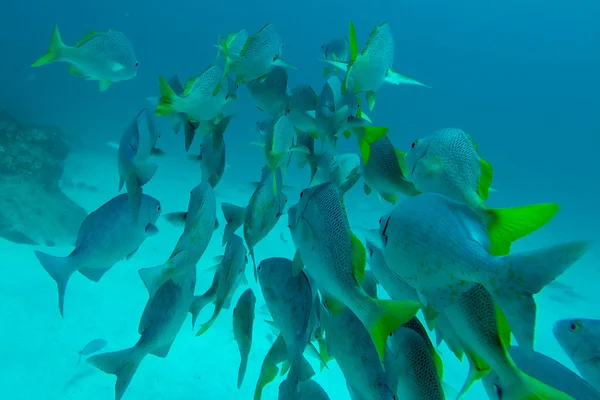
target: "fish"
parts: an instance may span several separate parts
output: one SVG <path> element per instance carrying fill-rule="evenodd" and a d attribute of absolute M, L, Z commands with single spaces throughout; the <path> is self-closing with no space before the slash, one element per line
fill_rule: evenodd
<path fill-rule="evenodd" d="M 279 329 L 284 338 L 288 352 L 288 360 L 291 366 L 288 378 L 295 388 L 292 390 L 296 391 L 298 381 L 305 381 L 314 376 L 314 371 L 309 363 L 303 355 L 311 337 L 314 321 L 310 319 L 313 315 L 313 291 L 307 276 L 302 272 L 294 277 L 292 267 L 292 261 L 288 259 L 279 257 L 275 257 L 262 260 L 257 267 L 258 279 L 264 299 L 274 323 Z"/>
<path fill-rule="evenodd" d="M 499 376 L 504 386 L 502 399 L 572 399 L 568 395 L 527 375 L 516 366 L 508 354 L 511 338 L 511 329 L 508 321 L 501 308 L 496 305 L 492 296 L 482 284 L 475 284 L 462 294 L 450 305 L 444 310 L 447 317 L 460 340 L 464 350 L 475 361 L 479 375 L 476 370 L 470 372 L 468 380 L 461 391 L 461 395 L 466 392 L 473 381 L 490 370 L 495 371 Z"/>
<path fill-rule="evenodd" d="M 241 359 L 238 371 L 237 387 L 241 389 L 247 367 L 249 354 L 252 343 L 253 329 L 255 310 L 256 298 L 251 288 L 248 288 L 239 298 L 233 312 L 233 324 L 234 338 L 238 346 Z"/>
<path fill-rule="evenodd" d="M 324 328 L 328 354 L 336 360 L 348 384 L 351 398 L 362 399 L 380 399 L 391 400 L 395 399 L 395 388 L 397 380 L 393 375 L 388 373 L 391 367 L 387 362 L 389 358 L 382 360 L 371 336 L 361 321 L 348 307 L 344 307 L 336 317 L 333 311 L 328 309 L 327 301 L 321 311 L 321 322 Z M 371 298 L 377 298 L 375 281 L 365 280 L 362 287 Z"/>
<path fill-rule="evenodd" d="M 577 261 L 587 252 L 590 243 L 582 241 L 566 243 L 526 252 L 504 256 L 490 255 L 490 240 L 484 224 L 465 203 L 458 202 L 436 193 L 424 193 L 414 197 L 409 197 L 398 203 L 393 210 L 380 219 L 380 236 L 385 260 L 392 271 L 401 277 L 418 292 L 426 309 L 431 309 L 437 312 L 445 309 L 459 296 L 475 283 L 480 283 L 489 291 L 506 316 L 520 347 L 533 348 L 536 307 L 533 296 Z"/>
<path fill-rule="evenodd" d="M 136 76 L 139 64 L 132 45 L 128 38 L 120 31 L 90 31 L 71 47 L 64 44 L 57 25 L 54 26 L 49 48 L 46 54 L 39 58 L 30 65 L 34 68 L 55 62 L 66 62 L 70 64 L 68 72 L 72 75 L 99 82 L 100 91 L 105 91 L 115 82 L 130 80 Z"/>
<path fill-rule="evenodd" d="M 352 89 L 356 94 L 364 91 L 371 111 L 374 107 L 376 100 L 375 94 L 385 82 L 397 85 L 412 85 L 428 87 L 420 82 L 392 70 L 392 65 L 394 58 L 394 40 L 388 22 L 382 22 L 374 27 L 363 50 L 359 53 L 354 25 L 350 21 L 349 32 L 349 42 L 350 58 L 348 62 L 335 61 L 326 59 L 322 60 L 346 72 L 343 84 L 343 91 L 347 92 L 352 77 Z"/>
<path fill-rule="evenodd" d="M 224 133 L 228 126 L 232 116 L 226 116 L 213 128 L 211 134 L 205 135 L 204 134 L 199 156 L 202 174 L 202 179 L 207 181 L 214 189 L 222 179 L 226 166 L 226 148 L 224 138 Z"/>
<path fill-rule="evenodd" d="M 371 144 L 370 157 L 367 163 L 361 164 L 361 174 L 365 182 L 364 187 L 364 191 L 368 196 L 374 189 L 381 198 L 394 205 L 401 195 L 408 196 L 415 196 L 420 193 L 415 187 L 414 183 L 408 180 L 408 170 L 405 161 L 405 154 L 402 150 L 396 149 L 390 140 L 388 135 L 375 141 Z"/>
<path fill-rule="evenodd" d="M 317 122 L 314 114 L 317 106 L 318 96 L 312 87 L 307 84 L 302 84 L 293 88 L 288 95 L 287 104 L 287 110 L 286 115 L 298 131 L 305 132 L 312 137 L 318 137 L 318 133 L 316 124 Z"/>
<path fill-rule="evenodd" d="M 329 60 L 339 62 L 347 62 L 349 59 L 349 43 L 347 37 L 342 37 L 338 38 L 334 38 L 320 47 L 322 54 L 325 60 Z M 325 67 L 324 72 L 325 77 L 329 76 L 331 73 L 335 73 L 338 69 L 334 66 L 329 67 Z"/>
<path fill-rule="evenodd" d="M 238 235 L 233 235 L 229 241 L 227 242 L 223 259 L 217 268 L 219 268 L 219 280 L 214 301 L 215 307 L 213 314 L 210 319 L 201 326 L 195 336 L 200 336 L 208 330 L 216 320 L 227 301 L 234 293 L 241 283 L 247 286 L 247 281 L 244 273 L 247 262 L 246 250 L 241 239 Z"/>
<path fill-rule="evenodd" d="M 280 39 L 273 24 L 266 24 L 257 32 L 249 36 L 242 49 L 236 57 L 229 54 L 229 48 L 226 40 L 222 40 L 220 46 L 225 58 L 225 63 L 221 79 L 214 88 L 212 93 L 214 97 L 221 90 L 222 82 L 229 74 L 236 74 L 236 84 L 243 84 L 258 79 L 264 80 L 274 66 L 279 66 L 287 68 L 296 68 L 281 57 L 282 44 Z"/>
<path fill-rule="evenodd" d="M 131 382 L 140 364 L 149 353 L 158 357 L 166 358 L 175 339 L 186 319 L 194 298 L 194 292 L 196 280 L 196 268 L 186 268 L 185 273 L 175 276 L 161 285 L 154 295 L 150 297 L 143 311 L 138 330 L 140 337 L 133 347 L 119 351 L 99 354 L 87 359 L 88 363 L 108 374 L 116 375 L 115 392 L 115 400 L 120 400 Z"/>
<path fill-rule="evenodd" d="M 171 128 L 176 135 L 183 128 L 184 132 L 185 144 L 185 150 L 188 151 L 193 140 L 197 127 L 197 123 L 189 121 L 186 113 L 176 113 L 172 114 L 164 115 L 169 123 Z M 168 86 L 172 89 L 177 96 L 183 96 L 184 90 L 177 75 L 173 75 L 167 81 Z M 155 109 L 160 101 L 160 98 L 147 98 L 154 105 Z"/>
<path fill-rule="evenodd" d="M 169 213 L 164 216 L 171 222 L 184 225 L 184 229 L 167 261 L 158 266 L 140 269 L 139 274 L 148 290 L 151 297 L 159 287 L 175 275 L 185 273 L 187 267 L 194 268 L 205 252 L 210 242 L 214 231 L 218 225 L 216 217 L 216 199 L 211 185 L 207 182 L 203 181 L 191 190 L 187 211 Z"/>
<path fill-rule="evenodd" d="M 78 356 L 79 354 L 78 360 L 76 365 L 79 365 L 80 362 L 82 357 L 85 356 L 95 353 L 102 350 L 107 345 L 107 341 L 101 338 L 97 338 L 90 341 L 82 350 L 78 351 Z"/>
<path fill-rule="evenodd" d="M 88 215 L 82 223 L 79 229 L 74 250 L 66 257 L 55 256 L 38 251 L 34 252 L 38 260 L 47 273 L 55 280 L 58 290 L 58 303 L 60 314 L 64 317 L 64 300 L 66 288 L 69 280 L 73 273 L 78 271 L 91 281 L 98 282 L 107 271 L 115 264 L 124 259 L 130 259 L 146 239 L 159 231 L 155 224 L 161 213 L 161 206 L 158 200 L 143 193 L 138 221 L 134 222 L 126 194 L 121 194 L 110 200 Z"/>
<path fill-rule="evenodd" d="M 262 399 L 262 393 L 266 385 L 274 380 L 278 376 L 279 372 L 278 364 L 280 364 L 286 360 L 288 355 L 286 344 L 282 334 L 280 333 L 274 341 L 262 362 L 258 379 L 255 388 L 253 399 L 258 400 Z"/>
<path fill-rule="evenodd" d="M 269 114 L 275 119 L 286 113 L 288 106 L 288 75 L 287 70 L 279 66 L 274 66 L 263 80 L 257 79 L 248 82 L 246 86 L 251 100 L 258 109 Z"/>
<path fill-rule="evenodd" d="M 118 191 L 122 190 L 124 184 L 125 184 L 132 213 L 134 220 L 137 220 L 141 204 L 142 192 L 142 187 L 150 181 L 157 171 L 158 165 L 154 163 L 146 162 L 149 156 L 156 143 L 157 133 L 149 114 L 149 112 L 144 108 L 123 134 L 119 143 L 118 156 L 118 160 L 119 182 Z"/>
<path fill-rule="evenodd" d="M 351 189 L 361 177 L 360 170 L 360 157 L 354 153 L 338 154 L 337 155 L 329 151 L 325 151 L 317 156 L 317 161 L 314 173 L 311 177 L 310 186 L 315 186 L 325 182 L 331 182 L 344 193 Z"/>
<path fill-rule="evenodd" d="M 237 32 L 231 32 L 225 40 L 227 50 L 230 58 L 233 59 L 237 58 L 242 50 L 248 39 L 248 35 L 247 30 L 243 29 Z M 215 45 L 218 50 L 216 59 L 224 55 L 222 42 L 223 41 L 219 40 L 219 44 Z"/>
<path fill-rule="evenodd" d="M 190 121 L 209 121 L 214 120 L 218 122 L 222 119 L 225 108 L 235 100 L 237 99 L 237 85 L 232 81 L 228 81 L 228 85 L 221 85 L 218 91 L 213 94 L 213 88 L 220 82 L 222 71 L 217 65 L 211 65 L 197 76 L 191 78 L 187 81 L 182 95 L 177 95 L 164 77 L 159 77 L 159 85 L 161 97 L 155 111 L 155 115 L 162 116 L 173 114 L 185 113 Z"/>
<path fill-rule="evenodd" d="M 517 346 L 512 346 L 509 351 L 509 355 L 515 363 L 523 372 L 548 385 L 552 386 L 577 400 L 600 400 L 600 393 L 587 382 L 574 372 L 553 359 L 539 352 L 524 350 Z M 492 371 L 481 380 L 490 400 L 502 400 L 505 391 L 504 386 L 496 372 Z"/>
<path fill-rule="evenodd" d="M 281 169 L 278 168 L 275 174 L 272 174 L 266 165 L 263 169 L 261 180 L 252 195 L 246 207 L 237 206 L 230 203 L 223 202 L 221 205 L 224 217 L 227 223 L 224 230 L 222 244 L 225 245 L 240 226 L 243 226 L 243 234 L 245 242 L 248 247 L 250 256 L 253 262 L 255 280 L 257 279 L 255 258 L 254 251 L 255 246 L 266 237 L 273 229 L 285 211 L 285 207 L 287 203 L 287 197 L 283 191 L 279 188 L 274 194 L 270 183 L 271 179 L 271 175 L 275 175 L 277 180 L 277 187 L 282 189 L 282 176 Z"/>
<path fill-rule="evenodd" d="M 371 335 L 378 353 L 383 358 L 387 337 L 391 332 L 414 316 L 420 307 L 418 303 L 410 301 L 379 300 L 369 296 L 360 285 L 365 278 L 366 252 L 363 243 L 351 232 L 341 192 L 333 183 L 327 182 L 301 191 L 298 203 L 288 210 L 288 224 L 297 250 L 294 259 L 294 270 L 297 275 L 305 266 L 307 271 L 326 295 L 326 302 L 334 314 L 339 314 L 345 305 L 356 314 Z"/>
<path fill-rule="evenodd" d="M 266 161 L 268 166 L 271 171 L 276 171 L 277 168 L 285 168 L 287 163 L 281 163 L 290 152 L 297 151 L 308 153 L 308 149 L 295 145 L 296 135 L 296 131 L 291 121 L 286 115 L 282 115 L 275 122 L 273 126 L 273 130 L 268 132 L 265 138 L 265 145 L 264 149 Z M 273 174 L 273 192 L 277 193 L 277 183 L 276 174 Z"/>
<path fill-rule="evenodd" d="M 509 254 L 511 243 L 535 231 L 552 219 L 559 209 L 558 203 L 535 204 L 510 208 L 488 208 L 484 202 L 488 198 L 493 175 L 492 165 L 481 157 L 477 146 L 471 136 L 462 130 L 453 128 L 448 128 L 437 131 L 426 137 L 414 141 L 405 156 L 406 167 L 409 172 L 408 178 L 418 191 L 437 193 L 454 200 L 465 203 L 486 223 L 491 242 L 491 251 L 493 255 L 504 255 Z"/>
<path fill-rule="evenodd" d="M 600 391 L 600 365 L 598 361 L 600 357 L 600 320 L 596 319 L 582 318 L 571 318 L 557 321 L 553 328 L 553 332 L 554 336 L 564 351 L 572 361 L 583 378 L 593 386 L 596 390 Z"/>

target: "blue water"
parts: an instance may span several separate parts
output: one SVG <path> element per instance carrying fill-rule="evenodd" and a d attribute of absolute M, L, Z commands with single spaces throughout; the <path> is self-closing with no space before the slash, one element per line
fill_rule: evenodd
<path fill-rule="evenodd" d="M 390 136 L 397 147 L 407 149 L 413 140 L 445 127 L 461 127 L 474 137 L 484 158 L 494 166 L 494 189 L 488 204 L 504 207 L 541 202 L 559 202 L 562 210 L 549 225 L 514 245 L 516 251 L 575 239 L 598 240 L 600 184 L 598 167 L 600 91 L 600 3 L 589 0 L 572 3 L 556 1 L 479 1 L 377 0 L 357 2 L 333 0 L 296 2 L 256 1 L 205 2 L 191 1 L 107 1 L 99 2 L 22 0 L 3 2 L 0 7 L 0 106 L 25 123 L 59 125 L 73 144 L 65 174 L 100 188 L 98 194 L 67 189 L 67 194 L 90 212 L 115 195 L 118 181 L 115 152 L 104 143 L 117 140 L 140 109 L 149 106 L 145 98 L 158 95 L 158 76 L 176 73 L 183 79 L 196 75 L 214 60 L 218 37 L 243 28 L 252 33 L 268 22 L 274 23 L 285 44 L 284 57 L 299 68 L 290 72 L 290 87 L 306 82 L 319 90 L 323 82 L 319 47 L 331 38 L 347 34 L 349 20 L 354 22 L 360 43 L 364 43 L 373 26 L 387 19 L 395 37 L 395 68 L 433 88 L 385 86 L 378 92 L 376 109 L 368 115 L 378 124 L 390 127 Z M 110 351 L 130 346 L 137 340 L 137 324 L 147 296 L 135 270 L 165 261 L 177 239 L 179 232 L 161 220 L 159 235 L 148 240 L 132 261 L 118 265 L 97 285 L 79 276 L 70 281 L 64 320 L 56 313 L 56 286 L 39 266 L 31 248 L 0 240 L 4 272 L 0 285 L 3 300 L 0 309 L 0 398 L 10 400 L 49 399 L 112 399 L 114 378 L 84 365 L 75 368 L 78 350 L 96 336 L 107 339 Z M 138 371 L 124 398 L 160 400 L 251 398 L 261 362 L 270 345 L 266 337 L 268 330 L 258 317 L 245 385 L 239 391 L 235 386 L 239 358 L 231 329 L 231 314 L 229 310 L 203 338 L 194 338 L 187 321 L 167 359 L 147 357 Z M 73 43 L 89 30 L 122 30 L 134 45 L 140 64 L 136 79 L 117 83 L 101 94 L 96 82 L 87 82 L 67 74 L 65 64 L 58 63 L 34 69 L 28 65 L 46 51 L 53 24 L 57 23 L 66 44 Z M 551 326 L 557 319 L 577 316 L 599 318 L 597 307 L 600 251 L 597 246 L 560 279 L 585 297 L 586 301 L 556 301 L 545 292 L 536 297 L 539 309 L 536 349 L 574 367 L 552 337 Z M 244 205 L 253 190 L 243 184 L 259 177 L 264 155 L 249 143 L 256 139 L 255 122 L 264 118 L 240 88 L 240 99 L 232 108 L 234 117 L 226 134 L 229 167 L 217 192 L 218 200 Z M 189 190 L 201 179 L 198 166 L 185 160 L 182 139 L 165 128 L 159 144 L 167 153 L 145 191 L 161 200 L 166 211 L 186 208 Z M 390 206 L 363 194 L 360 182 L 347 199 L 351 224 L 371 228 Z M 294 255 L 284 217 L 267 240 L 256 248 L 258 258 Z M 334 362 L 329 370 L 315 376 L 333 399 L 349 399 L 343 377 Z M 459 390 L 468 370 L 443 345 L 440 349 L 447 367 L 445 381 Z M 214 239 L 201 263 L 208 267 L 221 249 Z M 289 182 L 308 182 L 307 171 L 289 170 Z M 485 398 L 479 383 L 465 396 L 468 400 Z M 263 399 L 275 399 L 279 380 L 267 387 Z M 210 272 L 199 276 L 198 293 L 210 285 Z M 354 141 L 341 140 L 340 152 L 357 151 Z M 52 248 L 52 254 L 67 254 L 69 249 Z M 288 243 L 283 245 L 278 236 L 287 235 Z M 205 310 L 199 319 L 208 318 L 211 310 Z"/>

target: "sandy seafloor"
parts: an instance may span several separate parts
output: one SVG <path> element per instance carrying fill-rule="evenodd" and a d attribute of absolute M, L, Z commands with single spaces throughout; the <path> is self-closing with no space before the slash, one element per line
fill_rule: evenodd
<path fill-rule="evenodd" d="M 109 342 L 104 351 L 119 350 L 133 345 L 138 339 L 137 327 L 147 298 L 147 292 L 137 273 L 137 269 L 158 265 L 167 259 L 181 231 L 161 218 L 158 222 L 159 234 L 147 240 L 132 259 L 116 264 L 98 284 L 74 273 L 67 288 L 64 319 L 58 314 L 56 285 L 39 264 L 33 253 L 34 248 L 0 240 L 4 272 L 0 284 L 2 299 L 0 307 L 0 378 L 0 400 L 113 399 L 115 377 L 98 371 L 84 362 L 77 367 L 78 351 L 93 338 L 104 338 Z M 223 311 L 211 329 L 201 337 L 194 337 L 189 316 L 166 360 L 150 355 L 143 361 L 125 395 L 125 400 L 251 399 L 262 361 L 271 344 L 267 338 L 269 330 L 259 309 L 264 303 L 257 284 L 252 280 L 251 261 L 247 267 L 248 279 L 258 298 L 253 346 L 244 383 L 240 391 L 235 387 L 240 356 L 232 332 L 232 309 Z M 560 279 L 573 287 L 577 293 L 587 299 L 578 299 L 549 288 L 536 297 L 539 310 L 536 349 L 555 358 L 569 367 L 574 368 L 552 336 L 551 329 L 555 319 L 570 317 L 599 317 L 594 306 L 594 279 L 585 279 L 587 271 L 596 271 L 598 252 L 596 248 Z M 67 194 L 90 212 L 117 194 L 116 152 L 112 157 L 110 148 L 93 153 L 73 153 L 67 161 L 65 174 L 75 182 L 84 182 L 98 187 L 97 193 L 76 189 L 64 189 Z M 190 189 L 200 180 L 199 166 L 182 159 L 183 154 L 168 153 L 160 159 L 158 173 L 145 188 L 145 192 L 158 198 L 162 202 L 163 214 L 186 209 Z M 591 239 L 592 230 L 578 230 L 571 217 L 577 214 L 577 207 L 573 205 L 564 216 L 515 246 L 515 251 L 538 247 L 564 240 Z M 390 206 L 362 195 L 362 180 L 346 199 L 352 227 L 356 230 L 374 227 L 380 217 Z M 269 237 L 255 248 L 257 261 L 270 256 L 293 257 L 294 247 L 287 226 L 287 216 L 283 216 Z M 238 175 L 244 165 L 237 164 L 230 168 L 216 190 L 217 201 L 245 205 L 253 190 Z M 197 294 L 203 293 L 212 280 L 211 273 L 202 271 L 214 264 L 213 257 L 223 254 L 220 244 L 224 224 L 219 205 L 217 217 L 222 222 L 198 266 Z M 314 377 L 334 400 L 349 399 L 343 376 L 333 361 L 327 369 Z M 467 374 L 467 364 L 458 362 L 443 343 L 439 349 L 445 364 L 445 381 L 459 390 Z M 265 388 L 263 400 L 277 399 L 279 379 Z M 486 399 L 482 385 L 476 384 L 464 399 Z M 54 255 L 66 255 L 73 249 L 65 247 L 44 248 L 38 248 Z M 295 203 L 302 184 L 308 180 L 304 170 L 297 192 L 288 194 L 291 204 Z M 199 324 L 210 317 L 214 308 L 209 304 L 198 317 Z M 524 203 L 512 198 L 511 205 Z M 260 176 L 259 165 L 252 175 Z M 287 244 L 279 239 L 282 232 Z M 239 289 L 235 301 L 244 289 Z M 312 360 L 316 371 L 319 365 Z"/>

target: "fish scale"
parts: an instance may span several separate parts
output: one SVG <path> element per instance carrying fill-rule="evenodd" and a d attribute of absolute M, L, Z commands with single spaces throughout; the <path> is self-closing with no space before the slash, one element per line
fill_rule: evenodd
<path fill-rule="evenodd" d="M 123 33 L 116 31 L 107 31 L 83 43 L 79 48 L 82 49 L 103 59 L 115 61 L 124 66 L 127 66 L 135 64 L 136 60 L 132 50 L 132 43 L 127 39 Z"/>

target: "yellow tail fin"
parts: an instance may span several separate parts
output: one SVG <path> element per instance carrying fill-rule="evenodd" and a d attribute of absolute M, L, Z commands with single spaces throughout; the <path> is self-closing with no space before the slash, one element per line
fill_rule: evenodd
<path fill-rule="evenodd" d="M 40 66 L 54 62 L 59 61 L 61 57 L 61 50 L 67 47 L 62 41 L 59 30 L 56 24 L 53 31 L 49 48 L 47 53 L 35 61 L 31 65 L 32 67 L 36 67 Z"/>
<path fill-rule="evenodd" d="M 513 242 L 535 231 L 543 226 L 552 219 L 559 209 L 558 204 L 552 203 L 545 204 L 536 204 L 512 208 L 494 209 L 489 209 L 488 212 L 491 220 L 488 223 L 488 230 L 491 248 L 490 253 L 495 256 L 500 256 L 507 255 Z"/>
<path fill-rule="evenodd" d="M 413 318 L 421 307 L 419 303 L 412 301 L 385 300 L 373 299 L 378 305 L 379 316 L 375 319 L 373 324 L 367 328 L 372 337 L 376 348 L 381 359 L 383 360 L 387 338 L 394 331 L 399 327 Z"/>
<path fill-rule="evenodd" d="M 167 81 L 164 77 L 159 77 L 159 85 L 161 96 L 159 103 L 156 107 L 155 114 L 161 116 L 172 114 L 176 112 L 173 106 L 175 102 L 178 97 L 174 91 L 169 85 Z"/>

